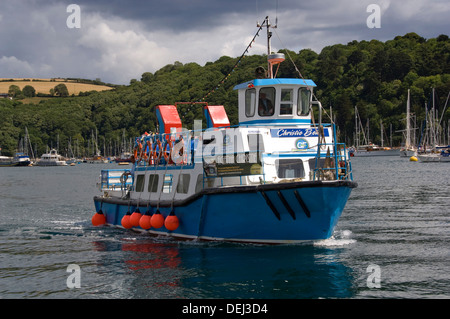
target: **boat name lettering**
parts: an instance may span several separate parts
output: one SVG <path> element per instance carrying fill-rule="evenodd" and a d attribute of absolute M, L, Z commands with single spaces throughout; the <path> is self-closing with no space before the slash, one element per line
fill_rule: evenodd
<path fill-rule="evenodd" d="M 274 137 L 284 138 L 285 137 L 318 137 L 318 129 L 316 128 L 308 128 L 306 129 L 271 129 L 271 136 Z M 328 129 L 324 129 L 324 134 L 325 136 L 329 136 L 329 134 Z"/>

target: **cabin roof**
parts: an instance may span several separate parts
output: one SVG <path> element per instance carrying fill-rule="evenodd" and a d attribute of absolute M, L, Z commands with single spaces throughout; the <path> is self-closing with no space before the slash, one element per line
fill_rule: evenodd
<path fill-rule="evenodd" d="M 316 85 L 313 81 L 308 79 L 286 78 L 275 78 L 271 79 L 254 79 L 254 80 L 239 84 L 234 87 L 234 90 L 242 89 L 247 88 L 254 86 L 264 86 L 284 84 L 289 85 L 298 85 L 316 87 Z"/>

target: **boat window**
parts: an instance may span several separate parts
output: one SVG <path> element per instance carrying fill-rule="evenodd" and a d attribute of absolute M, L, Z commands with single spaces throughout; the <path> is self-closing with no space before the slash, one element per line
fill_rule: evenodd
<path fill-rule="evenodd" d="M 190 175 L 188 174 L 180 174 L 178 183 L 177 188 L 177 193 L 185 194 L 188 193 L 189 186 L 190 180 Z"/>
<path fill-rule="evenodd" d="M 292 114 L 293 104 L 293 89 L 282 89 L 281 92 L 280 114 L 281 115 L 290 115 Z"/>
<path fill-rule="evenodd" d="M 256 97 L 256 90 L 254 89 L 247 89 L 245 95 L 245 115 L 248 117 L 253 117 L 255 113 Z"/>
<path fill-rule="evenodd" d="M 203 188 L 203 174 L 199 174 L 197 178 L 195 192 L 196 193 L 200 192 Z"/>
<path fill-rule="evenodd" d="M 263 138 L 262 134 L 248 134 L 247 136 L 248 140 L 249 150 L 250 152 L 254 151 L 259 152 L 264 152 L 264 145 Z"/>
<path fill-rule="evenodd" d="M 272 116 L 274 113 L 275 90 L 275 88 L 271 87 L 267 87 L 265 88 L 261 88 L 259 91 L 259 95 L 258 114 L 261 116 Z"/>
<path fill-rule="evenodd" d="M 298 93 L 298 97 L 297 114 L 300 115 L 307 115 L 309 114 L 311 99 L 311 91 L 307 88 L 303 87 L 299 89 Z"/>
<path fill-rule="evenodd" d="M 296 159 L 279 159 L 281 160 L 276 160 L 276 162 L 277 174 L 279 178 L 301 178 L 305 177 L 305 173 L 303 164 L 302 160 Z"/>
<path fill-rule="evenodd" d="M 148 188 L 148 192 L 152 192 L 156 193 L 158 188 L 159 176 L 156 174 L 154 174 L 149 176 Z"/>
<path fill-rule="evenodd" d="M 162 188 L 163 193 L 170 193 L 172 190 L 173 175 L 171 174 L 165 174 L 164 177 Z"/>
<path fill-rule="evenodd" d="M 136 178 L 136 182 L 135 191 L 138 192 L 143 192 L 144 188 L 145 179 L 145 175 L 143 174 L 139 175 L 138 174 Z"/>

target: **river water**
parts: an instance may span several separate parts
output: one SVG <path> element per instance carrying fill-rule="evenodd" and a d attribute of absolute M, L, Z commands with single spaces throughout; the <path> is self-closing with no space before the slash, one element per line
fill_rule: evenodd
<path fill-rule="evenodd" d="M 99 298 L 206 299 L 217 298 L 296 299 L 339 298 L 351 299 L 372 298 L 450 298 L 450 292 L 450 165 L 446 163 L 420 163 L 397 157 L 353 158 L 354 179 L 360 184 L 353 192 L 339 221 L 333 238 L 312 244 L 272 246 L 243 244 L 207 243 L 192 241 L 179 242 L 161 238 L 151 238 L 141 233 L 110 227 L 92 227 L 90 219 L 94 213 L 93 196 L 98 192 L 96 184 L 101 168 L 117 168 L 116 164 L 82 164 L 72 167 L 0 167 L 0 299 L 80 298 L 84 299 Z"/>

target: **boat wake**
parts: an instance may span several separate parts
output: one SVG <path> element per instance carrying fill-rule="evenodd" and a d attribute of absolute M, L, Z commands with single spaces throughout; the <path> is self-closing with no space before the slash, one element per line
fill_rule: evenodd
<path fill-rule="evenodd" d="M 342 230 L 338 231 L 335 231 L 333 235 L 329 238 L 324 240 L 321 240 L 314 243 L 314 246 L 323 247 L 342 247 L 350 245 L 356 243 L 356 239 L 351 239 L 352 232 L 349 230 Z"/>

